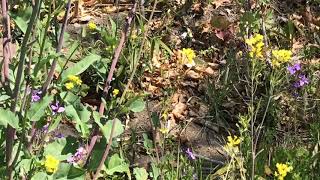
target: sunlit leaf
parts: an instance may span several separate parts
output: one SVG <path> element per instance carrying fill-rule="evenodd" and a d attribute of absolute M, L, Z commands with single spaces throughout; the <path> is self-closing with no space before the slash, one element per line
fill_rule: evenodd
<path fill-rule="evenodd" d="M 147 171 L 143 168 L 140 168 L 136 167 L 135 169 L 134 167 L 133 173 L 135 176 L 136 180 L 146 180 L 148 179 L 148 175 Z"/>
<path fill-rule="evenodd" d="M 68 68 L 63 72 L 61 76 L 62 76 L 62 81 L 65 81 L 67 79 L 68 75 L 78 75 L 85 71 L 90 65 L 101 58 L 100 56 L 95 54 L 91 54 L 83 59 L 72 66 Z"/>
<path fill-rule="evenodd" d="M 2 125 L 6 127 L 7 125 L 8 124 L 14 128 L 16 129 L 19 128 L 19 119 L 16 115 L 16 114 L 12 112 L 8 109 L 4 109 L 0 108 L 0 125 Z"/>
<path fill-rule="evenodd" d="M 134 112 L 139 112 L 143 111 L 145 107 L 145 103 L 142 98 L 139 98 L 135 100 L 129 105 L 129 109 Z"/>

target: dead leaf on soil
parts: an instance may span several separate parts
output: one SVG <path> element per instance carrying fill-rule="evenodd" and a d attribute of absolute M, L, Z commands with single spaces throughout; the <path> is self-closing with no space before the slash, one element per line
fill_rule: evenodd
<path fill-rule="evenodd" d="M 198 73 L 192 70 L 190 70 L 186 73 L 186 77 L 194 80 L 197 80 L 201 78 L 201 75 Z"/>
<path fill-rule="evenodd" d="M 172 109 L 172 113 L 176 119 L 177 118 L 179 120 L 183 120 L 185 117 L 187 113 L 186 111 L 187 109 L 187 105 L 185 103 L 179 102 L 179 103 L 175 105 L 173 111 Z"/>
<path fill-rule="evenodd" d="M 231 0 L 214 0 L 212 3 L 213 6 L 214 4 L 216 10 L 218 8 L 221 6 L 224 6 L 230 4 L 231 2 Z"/>

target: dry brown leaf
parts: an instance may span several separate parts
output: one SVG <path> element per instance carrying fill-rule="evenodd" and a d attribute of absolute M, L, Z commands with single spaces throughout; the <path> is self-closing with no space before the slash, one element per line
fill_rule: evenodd
<path fill-rule="evenodd" d="M 201 78 L 201 75 L 198 73 L 192 70 L 189 70 L 186 75 L 186 77 L 194 80 L 197 80 Z"/>
<path fill-rule="evenodd" d="M 192 11 L 195 13 L 200 13 L 198 14 L 203 13 L 203 9 L 201 5 L 201 3 L 195 3 L 192 7 Z"/>
<path fill-rule="evenodd" d="M 220 6 L 224 6 L 231 3 L 231 0 L 214 0 L 212 3 L 212 5 L 214 5 L 216 9 L 220 7 Z"/>
<path fill-rule="evenodd" d="M 175 105 L 173 110 L 172 111 L 172 115 L 173 113 L 174 117 L 180 120 L 184 119 L 185 116 L 187 112 L 186 113 L 187 105 L 185 103 L 179 102 L 179 103 Z"/>
<path fill-rule="evenodd" d="M 208 63 L 209 66 L 215 70 L 219 69 L 219 66 L 221 66 L 217 63 Z"/>
<path fill-rule="evenodd" d="M 214 70 L 210 67 L 208 67 L 205 69 L 205 73 L 209 75 L 213 75 L 214 74 Z"/>

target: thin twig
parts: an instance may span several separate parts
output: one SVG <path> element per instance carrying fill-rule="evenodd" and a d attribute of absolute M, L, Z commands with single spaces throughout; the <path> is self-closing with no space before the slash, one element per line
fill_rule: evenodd
<path fill-rule="evenodd" d="M 64 17 L 64 20 L 61 28 L 61 32 L 60 32 L 58 44 L 56 49 L 56 53 L 60 53 L 60 51 L 61 51 L 64 39 L 64 35 L 68 21 L 68 15 L 70 11 L 71 4 L 71 0 L 68 0 Z M 47 79 L 42 88 L 42 95 L 44 96 L 47 92 L 49 86 L 53 78 L 54 73 L 56 68 L 57 62 L 57 60 L 59 59 L 55 58 L 52 63 Z"/>
<path fill-rule="evenodd" d="M 125 42 L 127 39 L 128 34 L 130 31 L 131 24 L 134 18 L 137 4 L 137 2 L 135 2 L 132 9 L 129 14 L 128 18 L 124 28 L 121 33 L 121 37 L 119 43 L 119 44 L 114 54 L 112 64 L 106 81 L 103 93 L 103 97 L 107 97 L 109 89 L 110 89 L 110 83 L 112 79 L 114 71 L 115 71 L 116 65 L 120 56 L 121 52 L 124 47 Z M 106 147 L 102 158 L 95 174 L 92 180 L 96 180 L 105 161 L 108 156 L 111 147 L 115 126 L 116 119 L 113 119 L 111 131 L 107 146 Z M 99 111 L 100 115 L 103 115 L 104 109 L 104 102 L 102 101 L 100 105 Z"/>

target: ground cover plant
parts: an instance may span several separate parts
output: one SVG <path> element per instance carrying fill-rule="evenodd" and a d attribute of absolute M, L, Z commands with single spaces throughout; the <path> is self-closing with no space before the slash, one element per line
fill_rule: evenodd
<path fill-rule="evenodd" d="M 152 0 L 148 1 L 120 0 L 113 1 L 83 0 L 50 1 L 46 0 L 17 0 L 11 1 L 1 0 L 1 35 L 0 132 L 0 179 L 135 179 L 139 180 L 156 179 L 211 179 L 296 179 L 307 180 L 320 179 L 320 82 L 320 45 L 320 2 L 316 0 L 294 0 L 290 1 L 266 0 Z"/>

